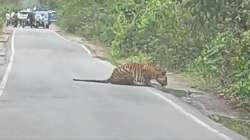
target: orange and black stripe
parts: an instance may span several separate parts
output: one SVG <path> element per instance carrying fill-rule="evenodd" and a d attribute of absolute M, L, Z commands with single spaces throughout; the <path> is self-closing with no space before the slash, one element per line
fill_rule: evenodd
<path fill-rule="evenodd" d="M 75 79 L 72 80 L 76 81 L 97 82 L 102 83 L 110 83 L 114 84 L 131 85 L 149 85 L 151 80 L 154 79 L 158 82 L 163 86 L 167 85 L 167 76 L 165 75 L 165 71 L 161 70 L 159 67 L 152 64 L 148 64 L 132 63 L 128 63 L 119 66 L 113 70 L 113 72 L 110 78 L 105 80 L 89 80 Z"/>

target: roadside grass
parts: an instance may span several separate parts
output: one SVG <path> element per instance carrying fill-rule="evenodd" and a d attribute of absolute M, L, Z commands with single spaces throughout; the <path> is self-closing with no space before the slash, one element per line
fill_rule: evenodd
<path fill-rule="evenodd" d="M 150 62 L 152 58 L 145 56 L 147 55 L 139 54 L 138 56 L 120 57 L 114 57 L 112 54 L 112 48 L 104 45 L 106 43 L 99 42 L 95 40 L 91 39 L 87 39 L 85 38 L 83 39 L 91 44 L 93 44 L 89 47 L 93 46 L 95 47 L 90 50 L 98 49 L 98 48 L 102 50 L 101 55 L 97 52 L 93 52 L 96 53 L 96 57 L 109 62 L 114 65 L 117 66 L 117 65 L 129 62 Z M 189 72 L 174 72 L 175 78 L 177 80 L 183 81 L 183 82 L 187 83 L 189 87 L 203 91 L 207 91 L 214 92 L 215 88 L 213 88 L 213 81 L 207 81 L 200 75 L 195 73 Z M 236 119 L 233 119 L 220 116 L 216 117 L 217 119 L 212 118 L 214 117 L 208 116 L 209 117 L 213 120 L 219 123 L 220 123 L 226 127 L 235 131 L 242 135 L 247 137 L 250 138 L 250 133 L 249 135 L 250 129 L 249 125 L 250 126 L 249 122 L 245 121 L 240 121 Z M 163 91 L 172 94 L 177 97 L 182 98 L 180 97 L 186 96 L 186 91 L 176 89 L 166 88 L 161 88 L 159 89 Z M 196 95 L 202 94 L 204 93 L 198 93 L 197 91 Z"/>
<path fill-rule="evenodd" d="M 177 72 L 179 73 L 175 73 L 175 79 L 178 80 L 182 81 L 188 84 L 189 87 L 192 88 L 203 91 L 208 92 L 219 92 L 217 88 L 216 88 L 213 80 L 209 81 L 205 80 L 201 75 L 195 73 L 189 72 Z M 218 115 L 214 115 L 212 116 L 207 116 L 211 119 L 240 134 L 250 139 L 250 122 L 249 118 L 244 117 L 244 120 L 230 118 Z M 117 65 L 129 62 L 149 62 L 150 60 L 151 59 L 144 58 L 140 58 L 140 56 L 134 57 L 136 56 L 127 57 L 129 58 L 116 57 L 112 57 L 112 55 L 110 51 L 109 51 L 102 57 L 104 57 L 106 61 L 108 61 L 114 65 Z M 186 96 L 186 91 L 176 89 L 166 88 L 160 88 L 159 90 L 163 91 L 164 92 L 169 93 L 177 97 L 181 98 L 185 96 Z M 247 115 L 249 114 L 245 112 L 248 110 L 242 109 L 241 111 L 243 115 Z M 194 92 L 191 93 L 196 95 L 203 94 L 203 93 Z"/>
<path fill-rule="evenodd" d="M 189 87 L 194 88 L 200 90 L 204 90 L 209 88 L 208 85 L 207 85 L 205 80 L 199 75 L 192 73 L 182 72 L 178 72 L 180 73 L 174 73 L 179 75 L 176 77 L 174 77 L 178 80 L 179 80 L 183 81 L 189 85 Z"/>
<path fill-rule="evenodd" d="M 0 33 L 3 29 L 3 25 L 4 23 L 2 19 L 0 17 Z"/>
<path fill-rule="evenodd" d="M 250 121 L 240 120 L 230 118 L 218 115 L 212 115 L 210 116 L 209 117 L 209 118 L 221 124 L 222 124 L 228 128 L 239 133 L 240 134 L 248 138 L 249 140 L 250 138 Z"/>

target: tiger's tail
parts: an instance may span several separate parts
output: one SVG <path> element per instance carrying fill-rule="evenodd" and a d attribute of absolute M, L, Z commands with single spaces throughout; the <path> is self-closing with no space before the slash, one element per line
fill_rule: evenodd
<path fill-rule="evenodd" d="M 110 79 L 102 80 L 90 80 L 78 79 L 74 78 L 73 81 L 77 81 L 90 82 L 104 83 L 110 83 Z"/>

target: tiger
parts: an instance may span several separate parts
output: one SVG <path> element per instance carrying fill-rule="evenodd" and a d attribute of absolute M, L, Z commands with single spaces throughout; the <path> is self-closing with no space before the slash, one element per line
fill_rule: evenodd
<path fill-rule="evenodd" d="M 111 78 L 109 78 L 105 80 L 91 80 L 77 79 L 75 78 L 72 80 L 77 81 L 94 82 L 103 83 L 107 83 L 123 85 L 127 85 L 144 86 L 151 86 L 151 80 L 156 80 L 162 87 L 167 85 L 168 83 L 166 72 L 166 70 L 161 69 L 159 65 L 155 65 L 150 63 L 148 64 L 134 63 L 127 63 L 119 66 L 114 69 L 110 77 Z"/>

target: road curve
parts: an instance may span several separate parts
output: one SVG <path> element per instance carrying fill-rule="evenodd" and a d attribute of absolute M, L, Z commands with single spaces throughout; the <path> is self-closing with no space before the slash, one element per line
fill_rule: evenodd
<path fill-rule="evenodd" d="M 48 30 L 34 29 L 17 29 L 15 35 L 14 41 L 15 53 L 13 65 L 9 74 L 7 82 L 0 100 L 0 140 L 30 139 L 41 140 L 62 140 L 67 139 L 82 140 L 86 139 L 101 140 L 144 140 L 149 139 L 156 140 L 160 139 L 165 140 L 242 140 L 245 138 L 233 132 L 210 120 L 191 107 L 172 96 L 150 88 L 142 87 L 122 86 L 118 85 L 74 82 L 71 78 L 105 79 L 112 73 L 113 66 L 106 62 L 93 58 L 78 45 L 61 38 L 52 31 Z"/>

